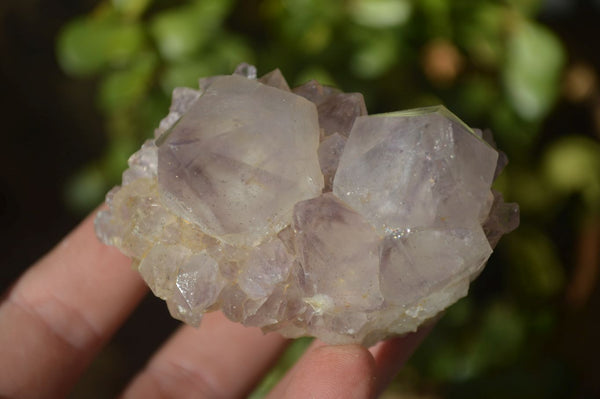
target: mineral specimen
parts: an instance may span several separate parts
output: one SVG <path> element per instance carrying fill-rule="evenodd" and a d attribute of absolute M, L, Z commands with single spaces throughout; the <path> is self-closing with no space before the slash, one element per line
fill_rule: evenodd
<path fill-rule="evenodd" d="M 97 235 L 107 244 L 114 245 L 131 258 L 153 293 L 165 300 L 172 316 L 197 327 L 205 312 L 221 309 L 229 319 L 292 337 L 311 335 L 330 343 L 359 343 L 368 346 L 382 339 L 412 331 L 466 294 L 470 283 L 480 272 L 500 237 L 518 226 L 518 205 L 504 203 L 501 195 L 489 188 L 507 160 L 495 149 L 489 133 L 471 129 L 442 106 L 378 115 L 367 116 L 362 95 L 342 92 L 313 81 L 291 90 L 278 69 L 257 79 L 255 67 L 242 63 L 233 75 L 201 79 L 199 89 L 178 88 L 174 92 L 170 112 L 155 132 L 155 139 L 147 141 L 130 159 L 121 185 L 107 194 L 108 210 L 100 212 L 96 220 Z"/>

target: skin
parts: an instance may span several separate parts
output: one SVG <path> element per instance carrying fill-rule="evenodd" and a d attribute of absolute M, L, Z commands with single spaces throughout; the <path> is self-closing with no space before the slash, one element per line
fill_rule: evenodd
<path fill-rule="evenodd" d="M 65 396 L 94 357 L 147 293 L 147 289 L 137 272 L 130 267 L 130 260 L 114 248 L 103 245 L 95 238 L 92 214 L 48 254 L 31 267 L 3 296 L 0 308 L 0 398 L 56 398 Z M 264 335 L 259 329 L 245 327 L 227 320 L 219 311 L 205 315 L 200 329 L 182 326 L 157 351 L 147 364 L 122 392 L 122 398 L 230 398 L 241 397 L 250 392 L 274 363 L 288 341 L 274 333 Z M 268 398 L 373 398 L 383 391 L 427 333 L 427 328 L 416 333 L 382 342 L 368 349 L 358 345 L 332 346 L 316 341 L 272 391 Z"/>

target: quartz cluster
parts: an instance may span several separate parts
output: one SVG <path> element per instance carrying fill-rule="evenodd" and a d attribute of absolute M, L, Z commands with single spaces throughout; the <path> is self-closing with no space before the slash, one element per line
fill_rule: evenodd
<path fill-rule="evenodd" d="M 172 316 L 197 327 L 206 311 L 221 310 L 229 319 L 292 337 L 311 335 L 330 343 L 359 343 L 367 346 L 385 338 L 410 332 L 468 293 L 469 283 L 479 274 L 500 237 L 518 225 L 518 205 L 504 203 L 501 195 L 490 188 L 507 159 L 493 147 L 489 133 L 471 129 L 442 106 L 368 116 L 362 94 L 342 92 L 312 81 L 291 90 L 278 69 L 257 79 L 255 68 L 243 63 L 234 74 L 201 79 L 199 89 L 176 88 L 171 108 L 151 139 L 132 155 L 121 185 L 107 194 L 108 209 L 97 214 L 96 231 L 103 242 L 115 246 L 131 258 L 153 293 L 166 301 Z"/>

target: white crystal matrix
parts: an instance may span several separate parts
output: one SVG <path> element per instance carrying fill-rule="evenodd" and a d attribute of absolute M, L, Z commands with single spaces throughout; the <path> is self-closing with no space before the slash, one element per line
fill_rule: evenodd
<path fill-rule="evenodd" d="M 95 230 L 104 243 L 115 246 L 131 258 L 154 294 L 165 300 L 172 316 L 197 327 L 204 313 L 219 309 L 232 320 L 268 331 L 277 331 L 287 337 L 314 336 L 332 344 L 359 343 L 367 346 L 385 338 L 410 332 L 468 293 L 469 283 L 479 274 L 500 237 L 518 226 L 518 205 L 504 203 L 501 195 L 489 188 L 506 161 L 480 131 L 468 127 L 442 106 L 378 115 L 368 116 L 362 95 L 337 91 L 313 81 L 291 90 L 278 69 L 257 79 L 255 68 L 243 63 L 233 75 L 201 79 L 199 89 L 177 88 L 170 111 L 155 133 L 156 139 L 148 141 L 131 157 L 121 185 L 107 194 L 108 210 L 98 213 Z"/>

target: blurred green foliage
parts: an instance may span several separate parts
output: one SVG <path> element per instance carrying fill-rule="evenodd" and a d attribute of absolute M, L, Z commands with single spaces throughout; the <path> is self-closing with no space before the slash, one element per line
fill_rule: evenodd
<path fill-rule="evenodd" d="M 557 388 L 549 394 L 547 381 L 560 388 L 569 385 L 560 363 L 542 357 L 542 348 L 555 331 L 559 309 L 554 305 L 564 293 L 568 277 L 568 268 L 551 232 L 556 217 L 567 212 L 571 228 L 600 214 L 600 143 L 583 132 L 565 132 L 559 137 L 545 137 L 541 128 L 558 100 L 567 56 L 562 44 L 550 30 L 535 20 L 541 4 L 539 0 L 452 0 L 111 0 L 104 0 L 93 11 L 66 24 L 57 42 L 57 57 L 64 71 L 73 76 L 97 80 L 97 107 L 105 116 L 108 145 L 103 156 L 75 174 L 67 188 L 67 200 L 74 209 L 85 211 L 93 208 L 111 186 L 118 183 L 127 158 L 152 132 L 167 111 L 172 88 L 179 86 L 195 87 L 199 77 L 230 73 L 242 60 L 256 65 L 262 74 L 279 67 L 293 86 L 313 78 L 348 91 L 363 92 L 370 113 L 443 103 L 471 125 L 492 128 L 499 145 L 508 155 L 511 163 L 496 184 L 508 200 L 521 204 L 523 227 L 502 241 L 489 267 L 494 290 L 464 299 L 451 308 L 395 384 L 395 390 L 417 392 L 424 389 L 449 397 L 559 397 L 563 391 Z M 299 341 L 253 396 L 261 397 L 306 346 L 306 341 Z M 518 385 L 520 394 L 516 396 L 513 387 Z M 530 379 L 522 376 L 535 370 Z"/>
<path fill-rule="evenodd" d="M 210 0 L 115 0 L 101 2 L 95 9 L 65 26 L 57 42 L 58 61 L 71 76 L 98 78 L 98 107 L 106 116 L 110 147 L 98 166 L 77 175 L 71 186 L 69 198 L 75 208 L 89 209 L 100 197 L 77 194 L 78 187 L 109 187 L 117 182 L 125 160 L 122 156 L 119 167 L 111 167 L 121 154 L 131 152 L 151 131 L 166 110 L 172 88 L 179 86 L 196 86 L 198 77 L 229 72 L 241 61 L 255 63 L 263 73 L 279 66 L 293 85 L 314 78 L 346 90 L 364 92 L 371 113 L 443 102 L 472 125 L 494 128 L 501 147 L 514 159 L 526 157 L 539 138 L 540 125 L 554 104 L 565 59 L 564 51 L 556 37 L 532 18 L 539 1 L 472 1 L 350 0 L 343 1 L 291 0 L 234 1 Z"/>

